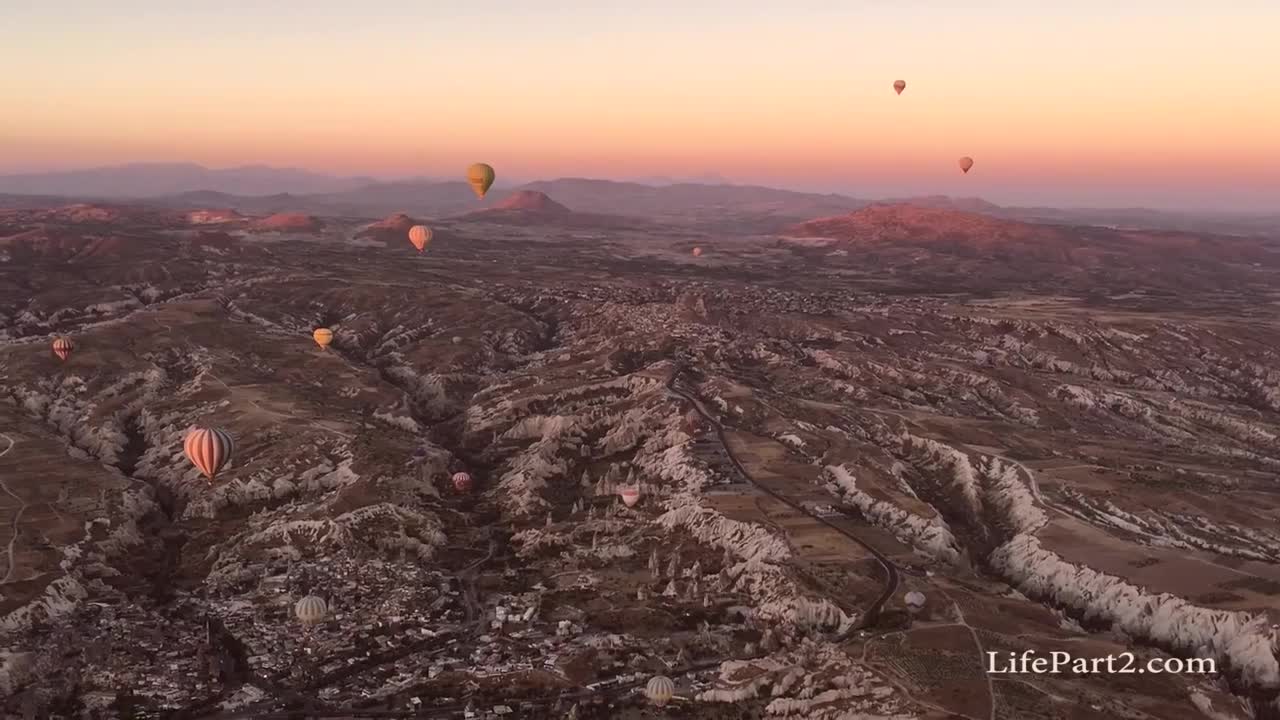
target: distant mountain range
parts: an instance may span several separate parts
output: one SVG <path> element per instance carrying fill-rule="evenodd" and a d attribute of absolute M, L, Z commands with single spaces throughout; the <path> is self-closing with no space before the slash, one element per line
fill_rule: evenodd
<path fill-rule="evenodd" d="M 380 181 L 367 177 L 336 177 L 305 170 L 256 166 L 214 170 L 194 164 L 133 164 L 84 170 L 0 176 L 0 207 L 48 206 L 51 200 L 106 201 L 128 200 L 148 205 L 178 209 L 226 208 L 252 214 L 291 213 L 376 218 L 399 212 L 425 217 L 456 216 L 501 205 L 512 192 L 541 192 L 575 212 L 641 218 L 657 221 L 710 226 L 744 232 L 772 232 L 801 221 L 844 214 L 869 206 L 873 201 L 836 194 L 823 194 L 718 182 L 665 182 L 667 177 L 628 182 L 580 178 L 541 180 L 506 188 L 495 187 L 484 200 L 477 200 L 465 182 L 427 179 Z M 978 198 L 926 197 L 892 199 L 888 202 L 940 209 L 960 210 L 1022 221 L 1098 225 L 1120 228 L 1155 228 L 1243 235 L 1280 235 L 1280 214 L 1194 214 L 1144 209 L 1104 209 L 1028 207 L 1003 207 Z"/>
<path fill-rule="evenodd" d="M 0 193 L 34 195 L 80 196 L 108 199 L 142 198 L 188 192 L 208 190 L 239 195 L 268 195 L 280 193 L 318 193 L 350 190 L 375 182 L 371 177 L 342 178 L 300 169 L 251 166 L 222 169 L 212 169 L 191 163 L 138 163 L 118 166 L 55 172 L 0 175 Z"/>

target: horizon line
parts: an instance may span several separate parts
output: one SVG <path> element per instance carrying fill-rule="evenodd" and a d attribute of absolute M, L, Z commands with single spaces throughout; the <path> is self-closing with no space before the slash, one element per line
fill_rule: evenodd
<path fill-rule="evenodd" d="M 1043 209 L 1086 211 L 1142 211 L 1181 215 L 1210 214 L 1244 216 L 1267 216 L 1280 214 L 1280 206 L 1253 209 L 1194 206 L 1180 203 L 1174 208 L 1138 204 L 1110 205 L 1084 204 L 1061 204 L 1045 201 L 1034 203 L 1009 204 L 993 202 L 980 195 L 953 195 L 943 192 L 926 192 L 871 196 L 836 190 L 817 190 L 783 183 L 741 182 L 715 174 L 718 179 L 694 176 L 685 178 L 662 175 L 634 177 L 595 177 L 568 175 L 532 178 L 499 178 L 493 189 L 517 190 L 522 186 L 540 182 L 580 181 L 643 185 L 651 187 L 694 185 L 718 187 L 758 188 L 806 195 L 831 196 L 868 203 L 943 198 L 950 200 L 973 200 L 988 203 L 1002 209 Z M 345 173 L 294 166 L 279 166 L 260 163 L 222 166 L 212 166 L 190 161 L 139 161 L 114 164 L 55 169 L 0 172 L 0 179 L 27 176 L 50 176 L 134 168 L 185 167 L 214 172 L 242 170 L 260 170 L 304 173 L 335 181 L 373 181 L 359 187 L 381 184 L 420 182 L 435 184 L 466 184 L 466 180 L 427 175 L 405 175 L 361 172 Z M 200 188 L 159 195 L 119 195 L 107 196 L 59 192 L 33 193 L 0 191 L 0 195 L 12 197 L 51 197 L 107 201 L 139 201 L 206 192 L 246 198 L 261 198 L 276 195 L 312 196 L 347 191 L 343 190 L 317 191 L 299 193 L 281 191 L 265 194 L 243 194 L 207 188 Z"/>

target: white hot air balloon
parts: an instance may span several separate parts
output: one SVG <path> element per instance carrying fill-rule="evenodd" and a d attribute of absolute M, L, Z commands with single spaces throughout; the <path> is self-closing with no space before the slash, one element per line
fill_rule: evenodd
<path fill-rule="evenodd" d="M 917 611 L 923 608 L 926 602 L 926 599 L 924 594 L 918 591 L 909 591 L 905 597 L 905 603 L 908 609 L 912 611 Z"/>
<path fill-rule="evenodd" d="M 661 707 L 667 704 L 674 697 L 675 687 L 674 683 L 670 678 L 658 675 L 650 679 L 647 684 L 644 692 L 646 697 L 656 706 Z"/>
<path fill-rule="evenodd" d="M 628 507 L 633 507 L 639 502 L 641 495 L 639 488 L 634 486 L 630 486 L 620 490 L 619 494 L 624 504 Z"/>
<path fill-rule="evenodd" d="M 323 598 L 312 594 L 302 598 L 295 603 L 294 610 L 297 617 L 303 624 L 309 626 L 317 624 L 324 620 L 328 611 L 327 604 Z"/>

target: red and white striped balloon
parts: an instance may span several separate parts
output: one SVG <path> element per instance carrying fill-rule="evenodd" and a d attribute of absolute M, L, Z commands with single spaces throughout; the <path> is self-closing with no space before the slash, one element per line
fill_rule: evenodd
<path fill-rule="evenodd" d="M 184 453 L 197 469 L 211 481 L 230 459 L 235 449 L 234 440 L 230 433 L 220 428 L 205 428 L 197 427 L 189 432 L 184 441 Z"/>
<path fill-rule="evenodd" d="M 52 346 L 53 353 L 62 361 L 66 360 L 75 348 L 75 344 L 71 339 L 64 337 L 58 337 L 53 341 Z"/>
<path fill-rule="evenodd" d="M 452 482 L 456 491 L 464 493 L 470 491 L 473 486 L 473 481 L 470 475 L 465 472 L 457 472 L 452 477 Z"/>

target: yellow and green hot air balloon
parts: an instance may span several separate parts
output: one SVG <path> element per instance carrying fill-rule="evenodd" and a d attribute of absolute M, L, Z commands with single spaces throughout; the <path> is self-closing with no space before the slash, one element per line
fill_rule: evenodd
<path fill-rule="evenodd" d="M 495 174 L 494 170 L 490 165 L 483 163 L 477 163 L 472 165 L 468 168 L 467 175 L 468 182 L 478 198 L 483 198 L 495 180 Z"/>

